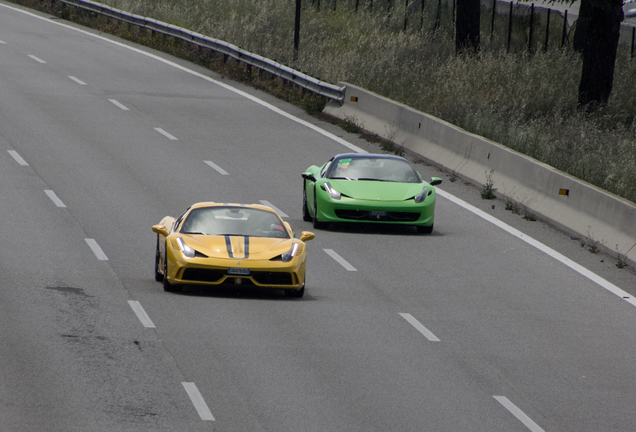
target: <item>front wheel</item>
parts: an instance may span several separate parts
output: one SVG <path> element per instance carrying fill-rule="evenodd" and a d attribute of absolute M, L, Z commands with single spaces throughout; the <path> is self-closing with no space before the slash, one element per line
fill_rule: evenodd
<path fill-rule="evenodd" d="M 312 220 L 312 216 L 309 212 L 307 204 L 306 188 L 304 182 L 303 183 L 303 203 L 302 214 L 303 220 L 307 222 L 311 222 Z"/>
<path fill-rule="evenodd" d="M 416 226 L 417 232 L 420 234 L 431 234 L 433 230 L 433 224 L 430 226 Z"/>
<path fill-rule="evenodd" d="M 162 282 L 164 278 L 162 273 L 159 271 L 160 261 L 159 239 L 157 235 L 157 241 L 155 259 L 154 271 L 155 275 L 155 280 L 158 282 Z"/>
<path fill-rule="evenodd" d="M 164 268 L 163 281 L 163 285 L 164 291 L 169 292 L 177 292 L 181 291 L 181 287 L 178 285 L 169 283 L 167 275 L 168 275 L 167 262 L 167 257 L 164 257 Z"/>

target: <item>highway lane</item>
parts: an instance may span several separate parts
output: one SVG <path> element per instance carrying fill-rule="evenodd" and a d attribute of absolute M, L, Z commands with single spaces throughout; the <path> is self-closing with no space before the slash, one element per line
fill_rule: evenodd
<path fill-rule="evenodd" d="M 572 270 L 447 200 L 440 197 L 435 235 L 422 237 L 404 229 L 366 230 L 338 227 L 319 232 L 309 245 L 308 294 L 301 301 L 252 290 L 189 291 L 180 295 L 165 294 L 152 278 L 154 236 L 149 227 L 166 214 L 176 215 L 197 200 L 269 202 L 285 212 L 296 231 L 313 229 L 300 219 L 300 173 L 311 163 L 320 163 L 346 147 L 244 97 L 173 66 L 80 33 L 10 11 L 0 14 L 1 83 L 2 146 L 19 154 L 29 166 L 22 166 L 8 151 L 1 156 L 3 220 L 10 221 L 4 234 L 13 248 L 1 252 L 2 345 L 30 340 L 15 356 L 1 356 L 6 385 L 0 391 L 0 416 L 15 431 L 28 419 L 36 430 L 383 430 L 514 431 L 537 430 L 625 430 L 634 421 L 630 401 L 633 395 L 633 307 Z M 117 340 L 70 347 L 64 341 L 78 335 Z M 155 327 L 146 328 L 128 302 L 138 302 Z M 442 187 L 467 197 L 473 189 L 446 182 Z M 108 260 L 99 260 L 85 241 L 93 238 Z M 191 382 L 200 392 L 205 405 L 191 405 Z M 24 278 L 23 261 L 31 257 L 40 257 Z M 622 275 L 618 280 L 625 290 L 635 279 Z M 534 235 L 554 237 L 553 232 L 533 227 Z M 52 190 L 65 207 L 60 207 L 43 191 Z M 417 165 L 426 176 L 437 175 L 433 168 Z M 121 398 L 130 402 L 117 409 L 107 408 Z M 33 392 L 46 402 L 31 402 Z M 26 241 L 22 239 L 25 225 L 30 228 Z M 61 423 L 47 423 L 52 414 Z M 355 142 L 369 151 L 373 145 Z"/>

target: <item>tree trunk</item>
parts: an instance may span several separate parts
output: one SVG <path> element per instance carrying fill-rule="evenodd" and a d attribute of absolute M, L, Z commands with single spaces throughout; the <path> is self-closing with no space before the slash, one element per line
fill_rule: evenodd
<path fill-rule="evenodd" d="M 480 0 L 457 0 L 456 17 L 456 53 L 467 51 L 477 53 L 480 49 Z"/>
<path fill-rule="evenodd" d="M 589 19 L 583 57 L 583 66 L 581 80 L 579 88 L 579 108 L 586 109 L 593 109 L 607 104 L 612 90 L 614 70 L 620 31 L 620 24 L 624 18 L 622 7 L 622 0 L 589 0 Z"/>
<path fill-rule="evenodd" d="M 575 31 L 573 41 L 573 48 L 580 53 L 584 52 L 586 40 L 590 14 L 589 10 L 590 8 L 590 3 L 595 0 L 581 0 L 580 5 L 578 17 L 575 23 Z"/>

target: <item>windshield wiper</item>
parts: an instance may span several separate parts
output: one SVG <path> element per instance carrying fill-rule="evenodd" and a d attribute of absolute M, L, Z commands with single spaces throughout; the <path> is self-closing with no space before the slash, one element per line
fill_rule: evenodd
<path fill-rule="evenodd" d="M 351 178 L 345 177 L 329 177 L 329 179 L 343 179 L 351 181 Z"/>
<path fill-rule="evenodd" d="M 183 231 L 180 233 L 185 234 L 203 235 L 207 235 L 206 233 L 200 232 L 195 232 Z"/>

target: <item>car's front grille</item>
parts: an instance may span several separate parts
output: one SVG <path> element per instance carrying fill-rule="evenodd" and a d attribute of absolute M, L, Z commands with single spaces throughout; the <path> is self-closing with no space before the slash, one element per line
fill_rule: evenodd
<path fill-rule="evenodd" d="M 216 282 L 222 278 L 225 274 L 225 271 L 221 270 L 214 269 L 198 268 L 186 268 L 183 273 L 182 279 L 191 281 L 208 282 Z"/>
<path fill-rule="evenodd" d="M 259 271 L 255 272 L 252 272 L 251 275 L 256 282 L 263 285 L 292 285 L 292 276 L 290 273 L 280 272 L 264 272 Z"/>
<path fill-rule="evenodd" d="M 420 213 L 408 212 L 386 212 L 386 215 L 374 215 L 369 211 L 341 209 L 336 209 L 335 213 L 338 218 L 344 219 L 366 221 L 402 222 L 413 222 L 418 220 L 420 216 Z"/>

